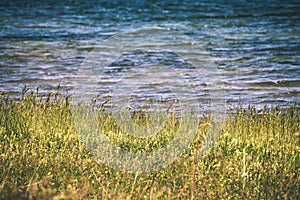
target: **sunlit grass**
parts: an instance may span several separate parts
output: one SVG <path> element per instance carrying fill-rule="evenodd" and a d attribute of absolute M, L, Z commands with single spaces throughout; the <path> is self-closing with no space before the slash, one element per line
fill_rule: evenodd
<path fill-rule="evenodd" d="M 258 110 L 252 107 L 245 109 L 236 109 L 235 113 L 227 117 L 220 139 L 209 154 L 203 158 L 198 157 L 203 137 L 209 126 L 209 119 L 203 117 L 200 121 L 198 133 L 192 145 L 186 153 L 167 168 L 149 173 L 126 173 L 115 170 L 97 162 L 79 139 L 70 102 L 70 96 L 52 93 L 47 96 L 42 96 L 34 92 L 23 91 L 21 99 L 9 99 L 5 93 L 1 94 L 0 105 L 0 197 L 15 199 L 219 199 L 223 198 L 228 199 L 299 199 L 300 178 L 300 110 L 298 105 L 292 105 L 286 108 L 275 107 Z M 149 152 L 154 149 L 161 148 L 172 140 L 177 129 L 178 119 L 170 114 L 163 129 L 156 137 L 147 139 L 135 139 L 119 130 L 112 115 L 99 110 L 97 119 L 101 127 L 113 143 L 129 151 Z M 137 116 L 132 117 L 138 124 L 147 123 L 147 119 L 141 119 Z"/>

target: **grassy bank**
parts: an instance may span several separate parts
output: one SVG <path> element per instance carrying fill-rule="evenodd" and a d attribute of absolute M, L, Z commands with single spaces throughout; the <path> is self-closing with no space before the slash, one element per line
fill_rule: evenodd
<path fill-rule="evenodd" d="M 189 150 L 181 157 L 166 168 L 154 172 L 135 174 L 121 172 L 97 163 L 95 159 L 83 145 L 77 134 L 68 96 L 61 97 L 57 94 L 50 94 L 42 98 L 33 93 L 24 92 L 21 100 L 11 100 L 3 93 L 0 98 L 0 199 L 7 199 L 219 199 L 223 198 L 246 199 L 300 199 L 300 135 L 300 108 L 294 105 L 284 109 L 277 107 L 270 109 L 256 110 L 255 108 L 239 109 L 231 116 L 227 118 L 219 140 L 209 155 L 200 160 L 198 155 L 202 140 L 209 125 L 209 119 L 204 118 L 200 120 L 198 134 Z M 114 143 L 130 151 L 149 151 L 154 148 L 159 148 L 172 139 L 177 126 L 176 118 L 170 117 L 169 122 L 159 136 L 154 140 L 140 140 L 124 139 L 132 142 L 124 144 L 122 133 L 118 131 L 112 116 L 99 111 L 99 123 Z M 145 123 L 140 118 L 135 116 L 137 123 Z"/>

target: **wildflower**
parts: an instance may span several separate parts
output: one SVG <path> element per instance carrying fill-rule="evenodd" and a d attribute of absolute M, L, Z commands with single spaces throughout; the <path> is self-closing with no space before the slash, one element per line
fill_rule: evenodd
<path fill-rule="evenodd" d="M 243 172 L 241 175 L 242 178 L 246 177 L 247 175 L 248 177 L 248 173 L 247 172 Z"/>
<path fill-rule="evenodd" d="M 252 156 L 250 155 L 249 154 L 246 158 L 246 159 L 248 162 L 252 160 Z"/>
<path fill-rule="evenodd" d="M 223 154 L 220 150 L 217 154 L 218 157 L 222 157 L 223 155 Z"/>

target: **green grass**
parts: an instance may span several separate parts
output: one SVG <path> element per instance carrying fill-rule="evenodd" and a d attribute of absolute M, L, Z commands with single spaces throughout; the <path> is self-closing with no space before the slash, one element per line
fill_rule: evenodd
<path fill-rule="evenodd" d="M 245 109 L 236 109 L 235 113 L 227 117 L 219 140 L 210 153 L 203 158 L 198 156 L 204 136 L 209 126 L 209 119 L 204 117 L 200 119 L 198 134 L 188 151 L 176 161 L 164 169 L 146 173 L 127 173 L 116 170 L 97 162 L 82 143 L 77 134 L 72 108 L 69 102 L 70 96 L 62 96 L 57 93 L 52 93 L 44 97 L 34 92 L 23 91 L 22 99 L 10 100 L 4 92 L 0 97 L 0 199 L 300 199 L 300 170 L 300 108 L 296 105 L 292 105 L 287 108 L 276 107 L 259 110 L 252 107 Z M 166 122 L 162 131 L 154 138 L 144 139 L 134 139 L 119 130 L 112 115 L 100 110 L 97 114 L 100 126 L 111 140 L 115 144 L 128 151 L 139 152 L 147 152 L 160 148 L 169 143 L 172 139 L 178 127 L 178 119 L 171 115 Z M 134 115 L 132 119 L 141 124 L 147 122 L 147 117 L 143 119 Z"/>

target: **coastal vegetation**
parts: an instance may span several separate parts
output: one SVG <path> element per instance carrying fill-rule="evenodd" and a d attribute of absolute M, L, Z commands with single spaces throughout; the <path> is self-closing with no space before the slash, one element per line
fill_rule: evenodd
<path fill-rule="evenodd" d="M 14 99 L 3 91 L 0 96 L 0 199 L 300 199 L 300 110 L 299 105 L 293 104 L 283 107 L 277 106 L 260 109 L 250 106 L 246 108 L 237 108 L 227 116 L 218 141 L 214 146 L 210 153 L 203 157 L 199 156 L 203 138 L 210 125 L 209 116 L 203 116 L 199 121 L 199 127 L 193 142 L 185 154 L 164 169 L 150 172 L 132 173 L 119 171 L 97 161 L 81 140 L 74 122 L 74 118 L 70 95 L 63 95 L 59 92 L 53 92 L 43 96 L 37 92 L 24 89 L 20 98 Z M 128 151 L 149 152 L 162 147 L 171 141 L 178 127 L 178 119 L 174 116 L 170 115 L 165 126 L 159 135 L 153 139 L 139 139 L 135 140 L 119 130 L 111 113 L 100 106 L 97 111 L 100 126 L 114 144 Z M 138 124 L 147 123 L 147 118 L 138 112 L 133 115 L 133 119 Z"/>

